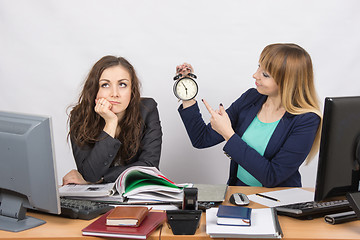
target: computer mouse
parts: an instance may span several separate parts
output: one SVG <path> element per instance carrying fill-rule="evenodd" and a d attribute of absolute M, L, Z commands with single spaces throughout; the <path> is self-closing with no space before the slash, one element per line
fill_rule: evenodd
<path fill-rule="evenodd" d="M 240 206 L 245 206 L 249 204 L 250 202 L 246 194 L 242 193 L 235 193 L 231 195 L 230 200 L 229 198 L 230 203 Z"/>

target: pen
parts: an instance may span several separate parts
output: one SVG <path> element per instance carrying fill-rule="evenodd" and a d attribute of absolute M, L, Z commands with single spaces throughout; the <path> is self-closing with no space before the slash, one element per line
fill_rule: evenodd
<path fill-rule="evenodd" d="M 257 196 L 265 198 L 271 200 L 275 201 L 280 202 L 280 200 L 267 196 L 262 194 L 257 193 L 254 195 L 258 195 Z"/>

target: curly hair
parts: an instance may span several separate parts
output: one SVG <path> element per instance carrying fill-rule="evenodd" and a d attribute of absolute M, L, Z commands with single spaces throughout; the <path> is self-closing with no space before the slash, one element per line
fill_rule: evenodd
<path fill-rule="evenodd" d="M 121 131 L 119 136 L 115 136 L 122 144 L 114 161 L 125 165 L 131 158 L 135 156 L 140 147 L 141 135 L 141 129 L 143 122 L 140 112 L 140 90 L 141 84 L 132 65 L 123 57 L 105 56 L 98 60 L 94 65 L 90 71 L 84 83 L 83 88 L 77 103 L 70 112 L 68 121 L 70 126 L 68 135 L 79 147 L 87 146 L 92 147 L 97 141 L 101 140 L 99 137 L 105 125 L 104 119 L 94 111 L 96 97 L 99 89 L 99 80 L 101 75 L 105 69 L 115 66 L 122 66 L 128 71 L 131 77 L 131 98 L 123 118 L 119 123 Z"/>

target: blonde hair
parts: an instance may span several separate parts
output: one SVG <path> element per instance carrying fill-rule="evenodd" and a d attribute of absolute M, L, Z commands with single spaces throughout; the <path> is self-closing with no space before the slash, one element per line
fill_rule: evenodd
<path fill-rule="evenodd" d="M 322 119 L 319 103 L 314 84 L 314 78 L 312 62 L 309 54 L 301 47 L 295 44 L 272 44 L 265 47 L 260 56 L 259 62 L 262 68 L 271 75 L 279 87 L 282 104 L 287 112 L 296 115 L 298 115 L 311 112 L 317 114 Z M 306 164 L 308 164 L 316 154 L 319 148 L 321 131 L 322 120 L 320 121 L 317 131 L 314 142 L 306 160 Z"/>

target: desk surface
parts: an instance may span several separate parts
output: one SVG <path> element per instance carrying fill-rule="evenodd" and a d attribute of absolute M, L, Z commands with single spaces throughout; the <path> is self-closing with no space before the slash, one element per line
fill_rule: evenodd
<path fill-rule="evenodd" d="M 106 239 L 113 240 L 116 238 L 100 238 L 89 236 L 82 236 L 82 229 L 89 225 L 93 220 L 85 220 L 73 219 L 65 218 L 48 214 L 43 214 L 31 212 L 27 214 L 29 215 L 46 221 L 46 223 L 40 226 L 31 229 L 16 233 L 4 231 L 0 230 L 0 240 L 8 239 L 25 240 L 50 240 L 59 239 L 74 240 L 85 239 L 89 240 L 100 239 Z M 160 240 L 160 233 L 163 226 L 154 231 L 147 239 L 150 240 Z"/>
<path fill-rule="evenodd" d="M 284 216 L 279 216 L 280 225 L 284 234 L 283 239 L 289 239 L 293 240 L 308 239 L 360 239 L 360 221 L 355 221 L 337 225 L 332 225 L 325 223 L 323 218 L 319 218 L 312 220 L 299 220 Z M 18 233 L 15 233 L 0 231 L 0 239 L 24 239 L 29 240 L 38 239 L 42 240 L 49 239 L 100 239 L 102 238 L 86 237 L 81 235 L 81 230 L 92 222 L 91 221 L 77 220 L 69 219 L 45 214 L 33 213 L 29 213 L 29 215 L 45 220 L 47 223 L 39 227 Z M 199 227 L 195 234 L 191 236 L 187 235 L 183 236 L 179 235 L 173 235 L 171 229 L 165 224 L 154 232 L 148 239 L 152 240 L 161 238 L 161 240 L 176 239 L 211 239 L 206 233 L 206 223 L 205 214 L 203 214 Z M 228 200 L 230 195 L 235 192 L 242 192 L 246 194 L 252 194 L 260 192 L 279 190 L 285 188 L 275 188 L 273 189 L 257 187 L 229 187 L 226 198 L 225 205 L 229 204 Z M 248 207 L 255 208 L 261 208 L 263 206 L 252 201 Z M 112 238 L 104 238 L 108 239 Z"/>
<path fill-rule="evenodd" d="M 283 239 L 299 240 L 308 239 L 343 239 L 360 240 L 360 221 L 355 221 L 342 224 L 334 225 L 329 224 L 324 221 L 324 218 L 318 218 L 311 220 L 299 220 L 284 216 L 279 216 L 279 221 L 284 235 Z M 248 195 L 262 192 L 280 190 L 286 188 L 274 188 L 252 187 L 229 187 L 224 203 L 224 205 L 231 205 L 228 200 L 231 194 L 237 192 L 241 192 Z M 186 240 L 199 239 L 211 239 L 206 233 L 206 220 L 203 214 L 200 226 L 194 236 L 187 236 L 186 235 Z M 174 236 L 169 228 L 164 225 L 161 234 L 161 240 L 180 239 L 180 238 L 185 239 L 183 236 Z M 262 208 L 265 207 L 255 202 L 251 202 L 247 207 L 254 208 Z"/>

